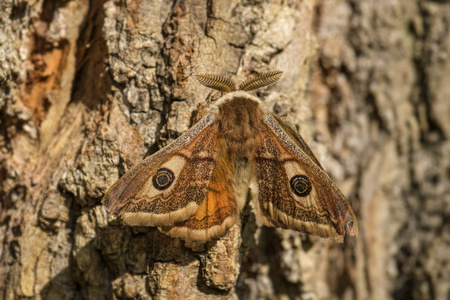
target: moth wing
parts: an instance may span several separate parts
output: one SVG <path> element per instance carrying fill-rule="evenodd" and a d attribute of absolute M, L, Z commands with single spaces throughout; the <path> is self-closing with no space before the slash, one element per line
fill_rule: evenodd
<path fill-rule="evenodd" d="M 206 242 L 216 238 L 222 237 L 235 222 L 238 215 L 238 209 L 233 189 L 234 183 L 234 173 L 235 175 L 234 165 L 227 154 L 226 148 L 220 145 L 216 161 L 207 190 L 207 196 L 195 214 L 187 220 L 170 227 L 160 227 L 161 231 L 173 237 L 191 241 Z"/>
<path fill-rule="evenodd" d="M 324 237 L 332 237 L 335 241 L 342 242 L 346 227 L 351 235 L 357 235 L 358 231 L 356 218 L 348 202 L 320 165 L 317 159 L 299 134 L 287 123 L 280 118 L 273 115 L 266 115 L 261 137 L 261 143 L 255 157 L 256 167 L 256 191 L 260 213 L 259 216 L 266 225 L 292 229 Z"/>
<path fill-rule="evenodd" d="M 140 163 L 118 180 L 108 191 L 102 200 L 108 212 L 119 215 L 122 219 L 124 224 L 135 226 L 170 226 L 182 221 L 186 220 L 195 214 L 206 198 L 219 144 L 217 128 L 214 122 L 214 114 L 209 114 L 176 140 Z M 166 178 L 165 184 L 169 183 L 167 187 L 162 188 L 155 183 L 155 177 L 161 168 L 173 174 Z"/>
<path fill-rule="evenodd" d="M 308 145 L 300 135 L 295 128 L 295 127 L 277 115 L 275 114 L 271 114 L 270 117 L 272 117 L 278 124 L 281 129 L 287 134 L 291 141 L 293 141 L 303 152 L 305 154 L 319 167 L 323 170 L 324 170 L 320 163 L 314 154 L 311 150 Z"/>

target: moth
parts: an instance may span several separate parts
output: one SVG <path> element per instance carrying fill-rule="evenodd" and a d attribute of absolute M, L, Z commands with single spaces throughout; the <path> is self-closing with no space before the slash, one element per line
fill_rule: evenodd
<path fill-rule="evenodd" d="M 167 235 L 189 241 L 205 242 L 222 237 L 237 221 L 249 195 L 254 202 L 258 223 L 270 226 L 296 230 L 323 237 L 331 237 L 337 242 L 342 242 L 347 228 L 350 235 L 357 236 L 358 230 L 356 218 L 348 202 L 327 174 L 313 153 L 294 127 L 275 114 L 264 112 L 259 99 L 247 92 L 275 83 L 282 77 L 282 71 L 271 71 L 249 78 L 237 86 L 231 79 L 218 75 L 205 74 L 196 76 L 200 84 L 226 93 L 210 106 L 204 117 L 177 139 L 140 163 L 118 180 L 108 191 L 102 200 L 108 212 L 120 216 L 124 225 L 157 227 Z"/>

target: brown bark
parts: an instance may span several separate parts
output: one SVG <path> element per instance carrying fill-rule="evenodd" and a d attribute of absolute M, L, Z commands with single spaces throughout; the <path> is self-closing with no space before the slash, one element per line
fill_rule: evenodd
<path fill-rule="evenodd" d="M 450 5 L 443 1 L 340 0 L 270 1 L 86 1 L 5 1 L 0 2 L 0 299 L 151 299 L 229 299 L 448 299 L 450 295 L 450 269 L 447 252 L 450 245 L 450 86 L 449 38 Z M 295 124 L 348 199 L 357 214 L 360 230 L 359 238 L 346 238 L 344 245 L 290 231 L 257 227 L 250 206 L 245 209 L 242 220 L 223 239 L 203 245 L 186 243 L 165 236 L 155 228 L 129 228 L 107 215 L 100 202 L 103 194 L 126 170 L 185 131 L 203 108 L 210 91 L 193 81 L 192 74 L 205 72 L 244 77 L 255 72 L 277 69 L 285 71 L 284 78 L 276 85 L 258 93 L 267 107 Z"/>

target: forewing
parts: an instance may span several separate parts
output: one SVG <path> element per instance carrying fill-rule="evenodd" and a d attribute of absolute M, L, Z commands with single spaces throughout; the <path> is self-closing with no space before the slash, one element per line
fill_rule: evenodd
<path fill-rule="evenodd" d="M 276 121 L 275 125 L 278 125 L 289 138 L 290 140 L 296 144 L 298 148 L 300 148 L 302 152 L 306 155 L 318 166 L 323 170 L 323 168 L 318 160 L 307 144 L 297 131 L 291 124 L 287 122 L 277 115 L 275 114 L 271 114 L 270 117 Z"/>
<path fill-rule="evenodd" d="M 227 231 L 236 221 L 238 214 L 238 210 L 233 190 L 235 173 L 234 166 L 227 154 L 226 149 L 221 142 L 216 161 L 207 190 L 207 198 L 203 201 L 198 210 L 191 218 L 172 227 L 161 227 L 160 230 L 168 235 L 186 240 L 204 242 L 223 236 Z"/>
<path fill-rule="evenodd" d="M 206 116 L 188 131 L 166 147 L 144 160 L 127 173 L 112 186 L 105 195 L 102 201 L 106 207 L 107 211 L 119 215 L 123 220 L 123 224 L 138 226 L 170 226 L 187 219 L 194 215 L 207 196 L 209 183 L 215 162 L 217 151 L 219 145 L 217 127 L 214 122 L 214 116 L 211 114 Z M 162 171 L 172 172 L 172 176 L 160 183 L 167 184 L 171 178 L 171 184 L 164 188 L 158 187 L 155 182 L 157 174 Z"/>
<path fill-rule="evenodd" d="M 320 165 L 310 149 L 299 135 L 295 133 L 291 126 L 277 117 L 266 115 L 264 126 L 261 135 L 261 143 L 256 155 L 257 185 L 257 193 L 259 200 L 259 208 L 264 222 L 268 225 L 297 230 L 324 237 L 333 237 L 335 241 L 342 242 L 346 226 L 351 235 L 357 235 L 358 230 L 355 216 L 348 202 Z M 290 132 L 287 128 L 291 128 Z"/>

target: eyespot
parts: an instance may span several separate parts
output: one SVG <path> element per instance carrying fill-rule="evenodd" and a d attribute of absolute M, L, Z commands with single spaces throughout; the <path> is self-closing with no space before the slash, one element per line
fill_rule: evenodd
<path fill-rule="evenodd" d="M 174 175 L 172 171 L 168 169 L 164 168 L 162 168 L 158 170 L 156 174 L 153 178 L 153 185 L 156 189 L 161 190 L 167 189 L 173 182 L 174 180 Z"/>
<path fill-rule="evenodd" d="M 297 175 L 293 177 L 292 177 L 290 181 L 291 188 L 296 195 L 303 197 L 309 195 L 312 189 L 312 186 L 307 176 L 301 175 Z"/>

